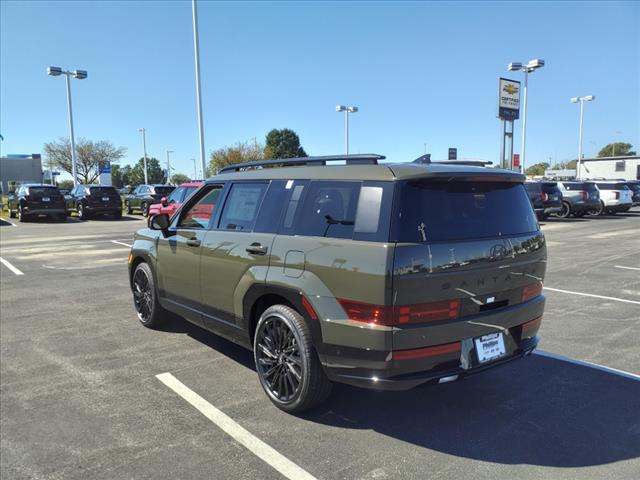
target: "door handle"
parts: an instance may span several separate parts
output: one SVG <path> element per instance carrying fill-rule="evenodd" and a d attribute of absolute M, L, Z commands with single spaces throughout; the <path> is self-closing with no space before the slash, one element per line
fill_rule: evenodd
<path fill-rule="evenodd" d="M 257 242 L 250 244 L 246 249 L 246 251 L 251 254 L 261 255 L 265 255 L 267 253 L 268 247 L 264 246 Z"/>
<path fill-rule="evenodd" d="M 199 239 L 195 238 L 191 239 L 189 239 L 185 242 L 189 246 L 195 247 L 199 247 L 201 245 L 201 241 Z"/>

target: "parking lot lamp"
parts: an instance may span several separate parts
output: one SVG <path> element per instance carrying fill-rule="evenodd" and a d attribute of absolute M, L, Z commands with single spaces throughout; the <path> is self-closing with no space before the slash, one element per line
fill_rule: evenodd
<path fill-rule="evenodd" d="M 524 174 L 526 171 L 525 165 L 526 159 L 526 130 L 527 108 L 528 82 L 528 74 L 533 72 L 537 69 L 543 67 L 545 64 L 544 60 L 540 59 L 532 59 L 526 64 L 519 62 L 513 62 L 508 65 L 508 71 L 522 71 L 524 75 L 523 114 L 522 134 L 521 153 L 521 169 Z"/>
<path fill-rule="evenodd" d="M 196 159 L 194 158 L 190 159 L 193 161 L 194 167 L 194 175 L 193 180 L 196 180 L 197 178 L 197 174 Z"/>
<path fill-rule="evenodd" d="M 346 154 L 349 155 L 349 113 L 354 113 L 358 112 L 358 107 L 354 106 L 350 106 L 338 105 L 336 108 L 336 112 L 345 112 L 345 146 Z"/>
<path fill-rule="evenodd" d="M 144 184 L 148 184 L 147 163 L 146 139 L 146 132 L 145 128 L 140 128 L 139 130 L 142 134 L 143 143 L 144 173 Z"/>
<path fill-rule="evenodd" d="M 576 166 L 576 175 L 577 179 L 581 179 L 581 166 L 583 155 L 583 124 L 584 102 L 593 101 L 596 97 L 592 95 L 581 97 L 573 97 L 570 99 L 572 103 L 580 103 L 580 111 L 579 134 L 579 145 L 578 158 Z"/>
<path fill-rule="evenodd" d="M 166 183 L 169 184 L 170 184 L 171 175 L 170 170 L 171 172 L 170 159 L 170 154 L 173 153 L 174 153 L 174 151 L 168 150 L 166 151 L 167 161 L 167 178 Z"/>
<path fill-rule="evenodd" d="M 65 71 L 60 67 L 51 66 L 47 68 L 47 74 L 50 76 L 55 76 L 66 75 L 66 83 L 68 106 L 68 111 L 70 131 L 71 154 L 72 172 L 74 186 L 78 185 L 77 184 L 76 155 L 75 142 L 72 109 L 72 104 L 70 82 L 70 77 L 72 76 L 77 79 L 86 79 L 88 75 L 86 70 Z"/>

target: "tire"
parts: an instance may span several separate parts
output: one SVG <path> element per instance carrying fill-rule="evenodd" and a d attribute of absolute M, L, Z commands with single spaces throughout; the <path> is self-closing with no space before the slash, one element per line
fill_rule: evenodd
<path fill-rule="evenodd" d="M 583 211 L 579 211 L 581 212 L 574 212 L 574 214 L 573 214 L 575 218 L 580 218 L 584 217 L 587 212 Z"/>
<path fill-rule="evenodd" d="M 17 213 L 18 219 L 21 223 L 29 221 L 29 216 L 23 213 L 23 211 L 22 206 L 18 206 L 18 215 Z"/>
<path fill-rule="evenodd" d="M 121 210 L 119 211 L 114 212 L 114 218 L 118 220 L 122 218 L 122 212 Z"/>
<path fill-rule="evenodd" d="M 559 218 L 568 218 L 571 214 L 571 207 L 569 203 L 567 202 L 562 202 L 562 210 L 556 214 Z"/>
<path fill-rule="evenodd" d="M 145 202 L 144 201 L 141 205 L 141 212 L 144 217 L 148 217 L 149 209 L 148 204 Z"/>
<path fill-rule="evenodd" d="M 84 221 L 88 220 L 89 216 L 85 209 L 84 205 L 80 202 L 77 207 L 78 219 L 82 221 Z"/>
<path fill-rule="evenodd" d="M 301 315 L 290 307 L 283 305 L 275 305 L 266 309 L 261 315 L 257 325 L 254 337 L 254 357 L 257 373 L 263 389 L 271 401 L 277 408 L 290 413 L 300 413 L 319 405 L 329 396 L 332 386 L 323 369 L 313 345 L 310 331 Z"/>
<path fill-rule="evenodd" d="M 10 218 L 16 218 L 16 211 L 13 210 L 9 208 L 9 214 Z"/>
<path fill-rule="evenodd" d="M 160 326 L 165 322 L 167 312 L 163 309 L 159 303 L 153 275 L 151 268 L 145 261 L 138 265 L 134 271 L 132 281 L 132 285 L 134 305 L 140 323 L 146 327 L 151 328 L 156 328 Z"/>
<path fill-rule="evenodd" d="M 605 215 L 606 211 L 605 209 L 604 202 L 600 201 L 600 203 L 599 207 L 594 210 L 594 215 L 600 216 Z"/>
<path fill-rule="evenodd" d="M 133 209 L 131 207 L 130 203 L 127 201 L 126 200 L 125 205 L 126 211 L 129 215 L 133 213 Z"/>

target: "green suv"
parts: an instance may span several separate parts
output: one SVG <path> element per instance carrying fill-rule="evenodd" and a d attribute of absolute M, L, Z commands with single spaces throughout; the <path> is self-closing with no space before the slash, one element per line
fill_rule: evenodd
<path fill-rule="evenodd" d="M 169 310 L 202 327 L 252 350 L 259 380 L 269 399 L 283 411 L 300 412 L 315 406 L 328 396 L 333 381 L 383 390 L 405 390 L 427 382 L 442 383 L 526 356 L 534 350 L 546 299 L 541 295 L 546 266 L 545 240 L 528 199 L 522 174 L 458 162 L 431 162 L 425 157 L 410 163 L 379 164 L 380 155 L 349 155 L 254 162 L 227 167 L 210 179 L 170 218 L 166 213 L 152 217 L 148 228 L 137 231 L 129 260 L 130 284 L 139 321 L 147 327 L 160 326 Z M 346 165 L 327 165 L 337 159 Z"/>

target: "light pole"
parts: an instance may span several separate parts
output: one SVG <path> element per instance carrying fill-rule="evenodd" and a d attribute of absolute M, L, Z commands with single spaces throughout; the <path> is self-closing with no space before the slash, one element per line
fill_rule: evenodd
<path fill-rule="evenodd" d="M 194 175 L 193 179 L 195 180 L 197 179 L 197 175 L 196 160 L 195 158 L 190 159 L 193 161 L 194 167 Z"/>
<path fill-rule="evenodd" d="M 521 62 L 513 62 L 508 65 L 508 71 L 520 71 L 524 72 L 524 88 L 523 111 L 522 138 L 521 151 L 521 168 L 523 173 L 526 172 L 525 164 L 526 160 L 526 130 L 527 108 L 528 84 L 528 74 L 533 72 L 537 69 L 543 67 L 545 64 L 544 60 L 540 59 L 532 59 L 526 65 Z"/>
<path fill-rule="evenodd" d="M 336 112 L 345 112 L 345 144 L 346 154 L 349 155 L 349 113 L 354 113 L 358 112 L 358 107 L 354 106 L 350 106 L 338 105 L 336 108 Z"/>
<path fill-rule="evenodd" d="M 206 167 L 205 162 L 205 151 L 204 142 L 203 123 L 202 108 L 201 91 L 199 45 L 198 24 L 196 0 L 192 0 L 192 17 L 194 40 L 195 70 L 196 80 L 197 111 L 198 121 L 200 157 L 202 172 L 204 172 Z"/>
<path fill-rule="evenodd" d="M 171 176 L 170 171 L 171 171 L 170 160 L 170 154 L 173 153 L 174 153 L 174 151 L 168 150 L 166 151 L 167 163 L 167 179 L 166 183 L 169 184 L 170 184 L 170 180 Z"/>
<path fill-rule="evenodd" d="M 144 173 L 144 183 L 148 185 L 147 166 L 147 161 L 146 140 L 146 132 L 145 128 L 140 128 L 139 130 L 142 134 L 143 143 Z"/>
<path fill-rule="evenodd" d="M 55 76 L 66 75 L 66 83 L 68 106 L 68 111 L 70 131 L 71 152 L 72 168 L 72 174 L 74 185 L 75 187 L 77 184 L 76 155 L 73 121 L 71 92 L 70 83 L 70 75 L 80 80 L 88 77 L 87 71 L 83 70 L 66 71 L 59 67 L 51 66 L 47 68 L 47 74 L 50 76 Z"/>
<path fill-rule="evenodd" d="M 577 179 L 581 179 L 581 166 L 583 155 L 583 124 L 584 102 L 593 101 L 596 97 L 592 95 L 581 97 L 573 97 L 570 99 L 572 103 L 580 103 L 580 112 L 579 135 L 579 145 L 578 158 L 576 166 L 576 173 Z"/>

